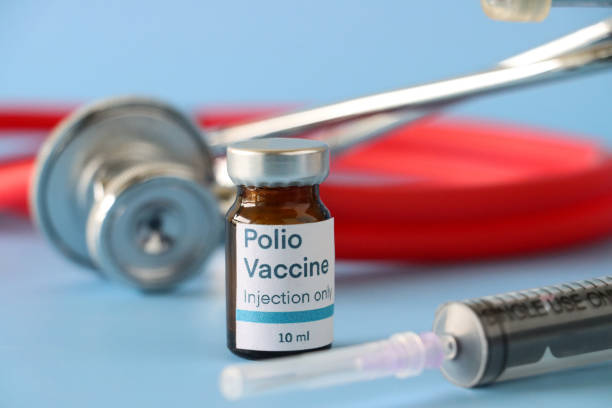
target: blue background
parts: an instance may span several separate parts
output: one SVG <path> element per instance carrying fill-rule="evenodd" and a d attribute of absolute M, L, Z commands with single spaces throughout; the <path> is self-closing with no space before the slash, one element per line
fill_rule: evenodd
<path fill-rule="evenodd" d="M 152 94 L 187 108 L 204 105 L 293 102 L 317 104 L 442 78 L 489 67 L 504 58 L 611 15 L 610 9 L 556 9 L 544 23 L 529 25 L 492 22 L 482 14 L 477 0 L 357 2 L 353 1 L 259 2 L 147 1 L 4 1 L 0 2 L 0 102 L 77 102 L 126 93 Z M 217 391 L 217 375 L 226 364 L 240 361 L 226 350 L 220 255 L 207 268 L 206 274 L 169 296 L 146 296 L 104 281 L 60 256 L 25 222 L 0 216 L 0 407 L 221 406 L 225 403 Z M 364 263 L 341 265 L 337 284 L 335 345 L 342 346 L 384 337 L 401 330 L 428 330 L 437 305 L 447 300 L 477 296 L 611 273 L 612 241 L 532 258 L 442 266 L 385 265 Z M 516 406 L 521 404 L 609 406 L 612 401 L 612 366 L 608 364 L 475 390 L 456 389 L 435 372 L 410 380 L 390 379 L 324 390 L 258 398 L 231 406 L 306 407 Z M 612 72 L 490 97 L 457 107 L 452 114 L 494 118 L 586 134 L 590 138 L 612 145 Z"/>

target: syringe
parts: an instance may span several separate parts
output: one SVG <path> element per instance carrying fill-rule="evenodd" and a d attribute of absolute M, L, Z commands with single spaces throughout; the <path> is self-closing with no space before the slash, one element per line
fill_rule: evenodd
<path fill-rule="evenodd" d="M 269 361 L 228 366 L 221 374 L 220 383 L 221 392 L 227 399 L 237 399 L 265 392 L 295 389 L 310 389 L 395 375 L 400 378 L 419 375 L 425 368 L 440 368 L 445 377 L 454 384 L 465 387 L 473 387 L 501 381 L 571 368 L 612 359 L 612 275 L 599 278 L 443 304 L 436 312 L 432 332 L 417 334 L 410 332 L 396 334 L 386 340 Z"/>

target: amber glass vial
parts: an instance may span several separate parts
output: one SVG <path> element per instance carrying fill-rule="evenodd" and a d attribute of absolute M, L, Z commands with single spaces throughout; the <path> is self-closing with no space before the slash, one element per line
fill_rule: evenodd
<path fill-rule="evenodd" d="M 227 214 L 226 273 L 227 346 L 234 354 L 251 359 L 275 357 L 328 348 L 333 341 L 334 263 L 333 219 L 319 197 L 319 185 L 329 173 L 329 152 L 326 144 L 308 139 L 268 138 L 237 143 L 228 148 L 228 173 L 238 188 L 237 198 Z"/>

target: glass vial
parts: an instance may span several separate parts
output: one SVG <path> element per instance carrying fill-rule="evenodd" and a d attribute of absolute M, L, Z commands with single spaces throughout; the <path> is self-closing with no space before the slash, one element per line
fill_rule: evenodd
<path fill-rule="evenodd" d="M 228 147 L 227 158 L 229 176 L 238 187 L 237 198 L 227 214 L 226 275 L 227 345 L 232 352 L 243 357 L 254 359 L 282 356 L 308 351 L 330 348 L 333 338 L 334 280 L 335 272 L 333 219 L 319 197 L 319 185 L 329 173 L 329 150 L 325 143 L 306 139 L 284 138 L 267 138 L 241 142 Z"/>

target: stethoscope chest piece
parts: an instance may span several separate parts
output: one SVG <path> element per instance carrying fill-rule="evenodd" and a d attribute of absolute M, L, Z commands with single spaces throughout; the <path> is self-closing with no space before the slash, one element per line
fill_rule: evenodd
<path fill-rule="evenodd" d="M 38 156 L 31 195 L 32 209 L 39 227 L 55 246 L 75 260 L 92 267 L 105 276 L 118 278 L 145 290 L 169 289 L 201 269 L 202 264 L 220 240 L 222 227 L 217 200 L 211 191 L 214 181 L 211 156 L 198 128 L 186 117 L 170 107 L 154 100 L 139 98 L 121 98 L 94 104 L 78 110 L 56 128 Z"/>

